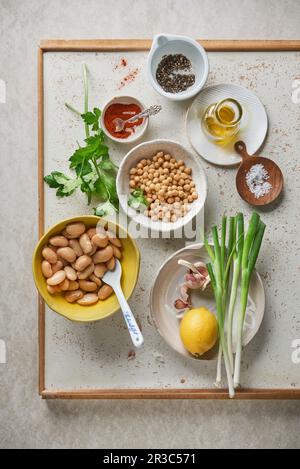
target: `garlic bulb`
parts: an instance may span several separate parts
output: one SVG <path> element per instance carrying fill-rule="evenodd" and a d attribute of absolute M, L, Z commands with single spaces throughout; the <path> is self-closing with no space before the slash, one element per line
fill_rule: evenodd
<path fill-rule="evenodd" d="M 195 263 L 191 263 L 185 260 L 181 259 L 178 262 L 178 264 L 186 267 L 189 269 L 184 278 L 184 283 L 180 287 L 180 297 L 174 301 L 174 305 L 175 309 L 180 310 L 186 309 L 191 306 L 189 291 L 191 289 L 201 289 L 202 291 L 206 289 L 210 282 L 210 278 L 207 269 L 206 264 L 200 261 Z"/>

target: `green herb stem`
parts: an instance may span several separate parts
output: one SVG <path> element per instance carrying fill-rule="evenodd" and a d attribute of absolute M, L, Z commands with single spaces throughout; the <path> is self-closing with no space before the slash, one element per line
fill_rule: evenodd
<path fill-rule="evenodd" d="M 85 64 L 83 66 L 83 72 L 84 90 L 84 113 L 86 114 L 88 111 L 88 85 L 87 72 L 87 68 Z M 86 122 L 85 125 L 85 129 L 86 137 L 87 139 L 90 135 L 89 126 Z"/>

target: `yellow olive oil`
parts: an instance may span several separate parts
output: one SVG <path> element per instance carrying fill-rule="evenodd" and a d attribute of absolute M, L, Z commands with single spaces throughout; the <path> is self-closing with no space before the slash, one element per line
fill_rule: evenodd
<path fill-rule="evenodd" d="M 206 134 L 207 134 L 213 139 L 217 141 L 226 141 L 232 138 L 239 131 L 241 118 L 242 118 L 242 107 L 238 102 L 230 98 L 228 98 L 217 103 L 211 104 L 206 110 L 202 118 L 202 126 Z"/>

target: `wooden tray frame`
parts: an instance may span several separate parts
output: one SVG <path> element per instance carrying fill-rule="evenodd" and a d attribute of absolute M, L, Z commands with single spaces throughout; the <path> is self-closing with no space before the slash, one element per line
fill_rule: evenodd
<path fill-rule="evenodd" d="M 39 322 L 38 328 L 39 338 L 39 394 L 46 399 L 228 399 L 228 391 L 224 389 L 114 389 L 48 390 L 45 387 L 45 305 L 43 300 L 39 295 L 39 304 L 38 308 Z M 109 51 L 142 51 L 149 50 L 152 41 L 147 39 L 103 39 L 98 40 L 44 40 L 40 42 L 38 53 L 38 186 L 39 208 L 39 237 L 44 234 L 44 163 L 44 100 L 43 59 L 44 53 L 51 51 L 61 52 L 65 51 L 90 52 Z M 200 40 L 200 42 L 207 51 L 300 51 L 300 40 Z M 236 399 L 300 399 L 300 389 L 272 389 L 244 388 L 236 391 Z"/>

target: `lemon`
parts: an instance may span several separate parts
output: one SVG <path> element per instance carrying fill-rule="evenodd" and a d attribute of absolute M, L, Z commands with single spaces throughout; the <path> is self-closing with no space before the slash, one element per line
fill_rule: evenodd
<path fill-rule="evenodd" d="M 180 336 L 184 346 L 190 353 L 196 356 L 200 356 L 212 348 L 215 344 L 218 338 L 218 326 L 217 321 L 213 313 L 203 306 L 199 308 L 190 310 L 185 313 L 180 324 Z"/>

